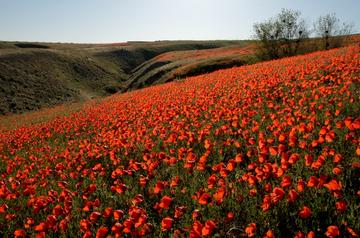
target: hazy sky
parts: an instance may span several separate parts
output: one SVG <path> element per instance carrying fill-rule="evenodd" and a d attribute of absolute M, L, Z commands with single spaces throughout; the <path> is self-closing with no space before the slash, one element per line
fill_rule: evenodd
<path fill-rule="evenodd" d="M 360 0 L 0 0 L 0 40 L 16 41 L 79 42 L 119 42 L 131 40 L 156 40 L 195 39 L 199 40 L 216 39 L 243 39 L 250 38 L 252 34 L 252 26 L 254 22 L 260 22 L 277 14 L 283 7 L 301 11 L 304 18 L 308 19 L 309 24 L 320 15 L 335 12 L 340 19 L 347 22 L 353 22 L 356 26 L 356 33 L 360 28 Z"/>

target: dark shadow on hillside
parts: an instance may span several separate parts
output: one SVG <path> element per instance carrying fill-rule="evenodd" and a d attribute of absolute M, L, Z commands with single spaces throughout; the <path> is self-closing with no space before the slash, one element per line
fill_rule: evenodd
<path fill-rule="evenodd" d="M 30 43 L 18 43 L 13 45 L 17 46 L 15 47 L 22 48 L 31 48 L 42 49 L 46 49 L 50 48 L 49 46 L 45 45 Z"/>

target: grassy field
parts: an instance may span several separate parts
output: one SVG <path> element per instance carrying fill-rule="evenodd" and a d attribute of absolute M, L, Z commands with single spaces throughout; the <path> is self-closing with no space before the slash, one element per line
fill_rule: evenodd
<path fill-rule="evenodd" d="M 172 51 L 157 56 L 145 62 L 134 69 L 131 76 L 128 81 L 127 89 L 133 89 L 142 88 L 150 85 L 167 82 L 180 78 L 197 75 L 214 71 L 218 69 L 229 68 L 242 65 L 249 64 L 256 62 L 255 51 L 255 43 L 252 41 L 244 41 L 233 45 L 212 49 L 181 51 Z"/>
<path fill-rule="evenodd" d="M 83 101 L 93 98 L 106 96 L 119 91 L 126 91 L 135 68 L 147 61 L 165 52 L 176 51 L 198 50 L 216 48 L 237 44 L 242 41 L 161 41 L 157 42 L 133 42 L 113 44 L 77 44 L 6 42 L 0 42 L 0 114 L 18 113 L 69 102 Z"/>
<path fill-rule="evenodd" d="M 360 229 L 359 211 L 360 191 L 360 70 L 360 45 L 227 69 L 175 81 L 76 105 L 21 115 L 17 121 L 32 122 L 13 129 L 4 127 L 0 134 L 0 237 L 142 237 L 303 237 L 358 237 Z M 175 53 L 169 56 L 179 59 L 187 57 Z M 103 50 L 92 49 L 103 54 Z"/>
<path fill-rule="evenodd" d="M 95 98 L 101 98 L 119 92 L 124 92 L 170 81 L 232 67 L 255 63 L 261 61 L 257 54 L 258 42 L 254 41 L 244 40 L 242 41 L 167 41 L 145 42 L 132 42 L 108 44 L 76 44 L 21 42 L 0 42 L 0 115 L 26 112 L 68 103 L 80 102 Z M 314 51 L 321 48 L 321 39 L 312 39 L 303 43 L 308 51 Z M 360 43 L 359 35 L 348 37 L 348 43 Z"/>

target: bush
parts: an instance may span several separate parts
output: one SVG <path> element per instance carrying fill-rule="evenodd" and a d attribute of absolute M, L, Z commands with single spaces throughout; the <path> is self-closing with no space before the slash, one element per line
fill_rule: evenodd
<path fill-rule="evenodd" d="M 324 16 L 320 16 L 314 23 L 314 30 L 318 37 L 321 37 L 323 44 L 323 49 L 327 50 L 327 49 L 340 47 L 345 45 L 347 39 L 344 36 L 352 34 L 353 29 L 353 25 L 349 23 L 341 22 L 339 18 L 337 18 L 335 13 L 331 13 L 333 14 L 328 14 Z"/>
<path fill-rule="evenodd" d="M 104 88 L 104 89 L 106 93 L 110 94 L 114 94 L 118 92 L 119 90 L 119 88 L 117 86 L 109 85 Z"/>
<path fill-rule="evenodd" d="M 304 20 L 300 18 L 301 12 L 287 9 L 283 9 L 276 17 L 261 23 L 254 23 L 255 38 L 260 40 L 262 46 L 258 52 L 261 59 L 273 59 L 280 58 L 285 56 L 289 56 L 296 55 L 299 50 L 300 44 L 304 39 L 308 38 L 309 34 Z"/>

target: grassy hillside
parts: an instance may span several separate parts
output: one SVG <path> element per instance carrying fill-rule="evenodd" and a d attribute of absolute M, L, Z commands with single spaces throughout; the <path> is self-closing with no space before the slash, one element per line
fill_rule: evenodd
<path fill-rule="evenodd" d="M 145 62 L 134 69 L 128 81 L 127 89 L 133 89 L 145 87 L 150 85 L 172 81 L 172 80 L 214 71 L 220 69 L 229 68 L 255 62 L 256 60 L 254 55 L 255 51 L 255 43 L 252 41 L 243 41 L 235 44 L 214 49 L 195 50 L 183 51 L 174 51 L 165 53 L 157 56 Z"/>
<path fill-rule="evenodd" d="M 107 95 L 106 86 L 111 85 L 118 86 L 126 78 L 122 78 L 120 73 L 115 72 L 108 68 L 104 67 L 104 62 L 99 62 L 95 59 L 91 59 L 86 55 L 72 53 L 60 52 L 49 50 L 23 50 L 19 52 L 13 52 L 0 55 L 0 96 L 1 100 L 0 107 L 0 113 L 17 112 L 25 111 L 53 105 L 69 101 L 88 99 L 94 97 Z"/>
<path fill-rule="evenodd" d="M 0 42 L 0 114 L 17 113 L 56 105 L 68 102 L 77 102 L 109 95 L 119 91 L 123 92 L 146 87 L 154 84 L 158 84 L 190 76 L 211 72 L 215 70 L 248 64 L 260 61 L 257 56 L 258 42 L 254 41 L 158 41 L 156 42 L 133 42 L 110 44 L 78 44 L 11 42 Z M 314 51 L 322 47 L 321 39 L 311 39 L 303 43 L 305 51 Z M 360 42 L 359 35 L 348 37 L 348 44 Z"/>
<path fill-rule="evenodd" d="M 0 114 L 23 112 L 67 102 L 79 101 L 111 94 L 121 90 L 126 91 L 130 85 L 129 80 L 132 76 L 134 69 L 151 59 L 166 52 L 208 49 L 222 47 L 240 43 L 236 41 L 160 41 L 158 42 L 133 42 L 114 44 L 77 44 L 6 42 L 0 42 Z"/>
<path fill-rule="evenodd" d="M 148 237 L 286 237 L 358 237 L 360 229 L 359 205 L 360 193 L 360 45 L 223 70 L 108 97 L 88 106 L 89 101 L 79 110 L 65 112 L 64 107 L 55 112 L 60 116 L 40 123 L 0 132 L 0 237 Z M 36 120 L 35 116 L 27 120 Z"/>

